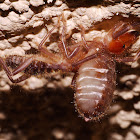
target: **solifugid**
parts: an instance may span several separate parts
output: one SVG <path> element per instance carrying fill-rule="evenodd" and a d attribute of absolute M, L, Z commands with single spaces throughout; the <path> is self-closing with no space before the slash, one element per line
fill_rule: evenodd
<path fill-rule="evenodd" d="M 113 97 L 113 92 L 115 88 L 116 75 L 115 72 L 115 61 L 122 62 L 131 62 L 135 61 L 139 58 L 140 52 L 139 50 L 135 57 L 126 57 L 126 54 L 131 54 L 129 50 L 132 44 L 138 39 L 139 33 L 135 28 L 139 29 L 140 22 L 134 23 L 119 21 L 113 28 L 108 31 L 107 35 L 103 38 L 95 38 L 91 41 L 87 41 L 84 36 L 85 33 L 82 25 L 79 25 L 81 32 L 81 41 L 70 46 L 68 46 L 66 40 L 68 39 L 68 35 L 66 35 L 66 21 L 63 15 L 62 16 L 63 26 L 61 35 L 58 43 L 58 47 L 60 50 L 60 54 L 56 54 L 49 52 L 44 46 L 43 48 L 45 42 L 47 38 L 49 38 L 53 30 L 60 25 L 56 25 L 53 29 L 51 29 L 41 42 L 38 47 L 40 54 L 24 56 L 25 57 L 14 55 L 12 55 L 5 58 L 4 59 L 0 57 L 0 62 L 9 78 L 13 83 L 17 83 L 27 79 L 32 75 L 47 73 L 51 72 L 52 70 L 56 71 L 60 70 L 64 72 L 74 72 L 75 75 L 72 81 L 72 86 L 75 91 L 75 104 L 76 108 L 82 117 L 87 121 L 91 120 L 95 120 L 103 116 L 105 112 L 109 107 Z M 21 72 L 23 72 L 22 76 L 16 79 L 14 79 L 11 77 Z M 8 66 L 15 69 L 11 72 L 8 67 Z"/>

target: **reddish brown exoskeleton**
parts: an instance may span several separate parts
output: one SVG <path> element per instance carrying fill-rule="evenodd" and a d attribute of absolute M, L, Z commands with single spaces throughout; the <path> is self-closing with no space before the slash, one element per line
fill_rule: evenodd
<path fill-rule="evenodd" d="M 75 104 L 76 108 L 82 117 L 87 121 L 92 120 L 96 120 L 104 115 L 105 112 L 109 107 L 113 97 L 113 92 L 115 88 L 116 81 L 115 66 L 115 61 L 122 62 L 131 62 L 135 61 L 139 58 L 140 52 L 139 50 L 135 57 L 125 57 L 125 55 L 129 53 L 129 50 L 131 46 L 137 39 L 139 35 L 139 32 L 135 30 L 136 23 L 123 22 L 121 21 L 116 24 L 112 29 L 110 29 L 106 36 L 102 38 L 94 38 L 93 41 L 86 41 L 84 36 L 85 32 L 83 27 L 84 26 L 80 25 L 81 31 L 81 35 L 82 41 L 73 45 L 67 47 L 66 39 L 67 41 L 66 32 L 66 21 L 63 15 L 62 16 L 63 26 L 62 31 L 58 45 L 61 53 L 59 54 L 54 54 L 50 52 L 45 48 L 43 46 L 47 38 L 49 38 L 53 30 L 59 26 L 56 26 L 51 30 L 48 33 L 43 39 L 37 48 L 40 50 L 40 54 L 34 55 L 25 56 L 25 57 L 13 55 L 5 58 L 5 62 L 1 57 L 0 62 L 2 65 L 9 78 L 13 83 L 17 83 L 27 79 L 32 75 L 41 74 L 45 72 L 51 72 L 51 69 L 55 71 L 60 70 L 64 72 L 74 72 L 75 74 L 72 82 L 72 86 L 75 91 Z M 16 79 L 11 77 L 21 72 L 25 73 L 22 76 Z M 7 66 L 16 67 L 12 73 Z M 139 26 L 139 22 L 137 25 Z"/>

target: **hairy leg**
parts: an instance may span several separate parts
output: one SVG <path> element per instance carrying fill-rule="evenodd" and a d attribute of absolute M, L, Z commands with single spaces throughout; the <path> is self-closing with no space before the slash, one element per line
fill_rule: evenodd
<path fill-rule="evenodd" d="M 89 48 L 86 41 L 84 36 L 85 30 L 83 26 L 81 25 L 79 25 L 81 29 L 81 34 L 82 42 L 78 43 L 75 43 L 77 44 L 71 46 L 67 46 L 66 41 L 67 38 L 66 33 L 66 21 L 64 17 L 64 14 L 62 14 L 63 30 L 62 28 L 61 43 L 57 46 L 59 47 L 61 51 L 67 59 L 71 59 L 72 58 L 80 51 L 81 51 L 81 47 L 82 45 L 85 49 L 87 53 L 89 49 Z M 71 47 L 75 48 L 71 51 L 70 52 L 71 48 Z M 77 45 L 78 44 L 80 45 Z"/>
<path fill-rule="evenodd" d="M 69 59 L 73 57 L 73 55 L 74 57 L 77 52 L 78 52 L 79 48 L 78 47 L 76 48 L 71 52 L 68 51 L 68 48 L 66 44 L 66 21 L 64 17 L 64 14 L 62 14 L 62 18 L 63 26 L 61 40 L 62 43 L 58 45 L 58 46 L 62 52 L 63 53 L 64 53 L 67 59 Z"/>
<path fill-rule="evenodd" d="M 20 65 L 12 72 L 12 75 L 15 75 L 25 70 L 33 61 L 34 60 L 33 57 L 31 57 L 27 59 Z"/>
<path fill-rule="evenodd" d="M 89 49 L 89 48 L 87 44 L 87 41 L 85 39 L 85 35 L 84 37 L 85 33 L 85 29 L 80 23 L 79 26 L 81 30 L 81 35 L 82 41 L 84 45 L 84 47 L 86 50 L 87 52 Z"/>
<path fill-rule="evenodd" d="M 42 54 L 46 56 L 54 59 L 55 57 L 57 60 L 57 57 L 54 53 L 52 57 L 52 53 L 50 52 L 45 48 L 42 46 L 46 43 L 45 42 L 51 35 L 54 30 L 59 27 L 60 23 L 60 18 L 59 16 L 58 23 L 58 24 L 53 27 L 44 37 L 38 46 L 38 48 Z"/>
<path fill-rule="evenodd" d="M 120 58 L 116 58 L 114 59 L 118 62 L 125 62 L 123 63 L 128 62 L 132 62 L 137 61 L 140 57 L 140 48 L 137 52 L 135 57 L 126 57 Z"/>
<path fill-rule="evenodd" d="M 25 74 L 23 74 L 23 75 L 17 78 L 18 79 L 16 79 L 11 78 L 13 79 L 8 78 L 12 81 L 11 82 L 15 83 L 19 83 L 31 77 L 31 75 Z"/>
<path fill-rule="evenodd" d="M 45 43 L 45 41 L 49 38 L 52 33 L 52 32 L 59 26 L 57 25 L 51 29 L 44 37 L 40 43 L 38 47 L 38 48 L 41 52 L 46 54 L 47 52 L 48 54 L 48 50 L 42 47 Z"/>
<path fill-rule="evenodd" d="M 16 83 L 18 83 L 25 80 L 31 76 L 26 74 L 25 74 L 16 79 L 13 79 L 12 76 L 14 76 L 13 72 L 10 72 L 9 68 L 7 66 L 2 58 L 0 56 L 0 62 L 3 67 L 3 68 L 5 71 L 7 75 L 11 82 Z"/>
<path fill-rule="evenodd" d="M 100 54 L 101 53 L 97 53 L 93 54 L 82 59 L 76 62 L 72 63 L 72 66 L 75 67 L 85 62 L 95 58 L 99 56 Z"/>

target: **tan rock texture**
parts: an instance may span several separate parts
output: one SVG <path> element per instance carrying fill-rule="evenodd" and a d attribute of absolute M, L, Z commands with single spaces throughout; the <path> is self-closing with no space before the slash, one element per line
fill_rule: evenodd
<path fill-rule="evenodd" d="M 75 110 L 73 100 L 74 92 L 70 87 L 73 74 L 53 73 L 48 76 L 37 77 L 33 76 L 27 80 L 17 84 L 11 84 L 1 66 L 0 77 L 0 140 L 64 140 L 112 140 L 140 140 L 140 60 L 136 61 L 138 62 L 122 64 L 124 63 L 117 63 L 116 67 L 117 77 L 117 83 L 113 102 L 107 115 L 99 121 L 95 122 L 85 122 L 82 118 L 78 117 L 78 114 Z M 131 21 L 140 20 L 140 0 L 98 0 L 100 1 L 92 0 L 0 0 L 0 56 L 4 58 L 9 55 L 18 55 L 23 56 L 37 52 L 38 45 L 48 30 L 57 25 L 59 17 L 63 12 L 67 22 L 67 31 L 72 35 L 72 40 L 79 41 L 80 39 L 80 33 L 78 24 L 82 24 L 86 31 L 85 36 L 87 40 L 91 40 L 95 37 L 104 35 L 115 23 L 121 20 L 127 20 Z M 59 52 L 57 45 L 62 29 L 62 22 L 60 22 L 60 30 L 56 29 L 51 37 L 46 41 L 46 45 L 49 50 L 53 52 Z M 137 51 L 140 46 L 140 36 L 136 43 L 131 47 Z"/>

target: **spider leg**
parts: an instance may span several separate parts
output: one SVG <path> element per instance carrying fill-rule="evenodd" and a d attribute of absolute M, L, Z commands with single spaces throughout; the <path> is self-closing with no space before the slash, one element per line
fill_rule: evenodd
<path fill-rule="evenodd" d="M 58 23 L 58 24 L 53 27 L 44 37 L 38 46 L 38 48 L 42 54 L 53 59 L 56 58 L 57 60 L 57 56 L 53 54 L 53 57 L 51 52 L 50 52 L 45 48 L 42 46 L 46 43 L 45 42 L 50 36 L 54 30 L 58 27 L 59 27 L 60 22 L 60 18 L 59 16 Z"/>
<path fill-rule="evenodd" d="M 24 70 L 33 62 L 34 58 L 32 57 L 31 57 L 27 59 L 13 71 L 12 74 L 13 76 Z"/>
<path fill-rule="evenodd" d="M 58 26 L 57 24 L 56 26 L 51 29 L 44 37 L 40 43 L 38 47 L 38 48 L 41 52 L 46 54 L 47 52 L 48 54 L 48 50 L 42 47 L 47 39 L 49 38 L 52 33 Z M 49 53 L 50 53 L 50 52 L 49 51 Z"/>
<path fill-rule="evenodd" d="M 116 61 L 120 63 L 121 62 L 125 63 L 126 62 L 134 62 L 134 60 L 135 62 L 134 57 L 126 57 L 122 58 L 115 58 L 115 62 Z"/>
<path fill-rule="evenodd" d="M 137 61 L 140 57 L 140 48 L 137 52 L 135 58 L 134 56 L 134 61 Z"/>
<path fill-rule="evenodd" d="M 78 51 L 79 50 L 78 47 L 74 49 L 72 53 L 70 54 L 68 53 L 70 53 L 67 48 L 66 41 L 66 21 L 64 17 L 64 14 L 62 14 L 62 18 L 63 26 L 61 40 L 62 43 L 57 46 L 61 49 L 62 53 L 63 51 L 67 59 L 69 59 L 73 57 Z M 62 47 L 61 48 L 61 46 L 62 46 Z"/>
<path fill-rule="evenodd" d="M 15 79 L 11 78 L 13 79 L 8 78 L 12 81 L 10 82 L 17 83 L 21 82 L 29 78 L 30 77 L 32 76 L 28 74 L 23 74 L 23 75 L 17 78 L 18 79 Z"/>
<path fill-rule="evenodd" d="M 29 75 L 27 75 L 25 74 L 16 79 L 13 79 L 12 76 L 15 75 L 11 72 L 10 71 L 2 58 L 0 56 L 0 63 L 2 64 L 3 68 L 5 71 L 7 75 L 11 82 L 16 83 L 18 83 L 24 80 L 25 80 L 31 76 Z"/>
<path fill-rule="evenodd" d="M 101 53 L 102 52 L 98 52 L 98 53 L 93 54 L 86 57 L 76 62 L 72 63 L 73 68 L 74 67 L 79 65 L 85 62 L 98 57 Z"/>
<path fill-rule="evenodd" d="M 66 35 L 66 21 L 64 17 L 64 14 L 62 14 L 62 18 L 63 26 L 61 38 L 61 44 L 58 45 L 58 46 L 62 52 L 63 53 L 64 53 L 66 58 L 69 59 L 70 59 L 76 55 L 81 49 L 80 50 L 80 46 L 84 46 L 84 47 L 86 50 L 87 52 L 89 48 L 86 41 L 84 36 L 85 30 L 83 26 L 81 25 L 79 25 L 81 29 L 81 34 L 82 42 L 78 43 L 80 45 L 74 44 L 76 45 L 72 45 L 74 49 L 73 50 L 71 53 L 70 50 L 69 50 L 71 46 L 67 46 L 66 43 L 67 36 Z"/>
<path fill-rule="evenodd" d="M 118 62 L 124 62 L 122 63 L 128 62 L 132 62 L 137 61 L 140 57 L 140 48 L 137 52 L 135 57 L 128 57 L 120 58 L 116 58 L 114 59 Z"/>
<path fill-rule="evenodd" d="M 87 44 L 87 40 L 86 42 L 84 34 L 85 34 L 85 27 L 84 29 L 83 25 L 79 24 L 79 26 L 81 30 L 81 35 L 82 41 L 84 45 L 83 47 L 86 49 L 87 52 L 89 49 L 89 48 Z"/>
<path fill-rule="evenodd" d="M 62 43 L 59 43 L 58 46 L 65 58 L 66 57 L 68 59 L 70 59 L 75 56 L 80 49 L 79 46 L 80 44 L 71 45 L 73 46 L 71 47 L 75 49 L 71 52 L 69 51 L 68 51 L 64 42 L 63 41 L 62 39 Z M 71 46 L 67 46 L 69 47 Z M 68 48 L 68 49 L 69 49 L 70 48 Z"/>

